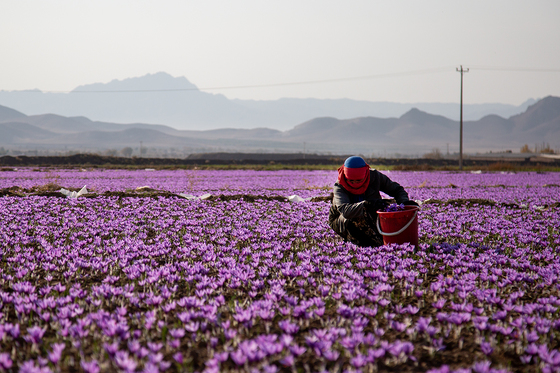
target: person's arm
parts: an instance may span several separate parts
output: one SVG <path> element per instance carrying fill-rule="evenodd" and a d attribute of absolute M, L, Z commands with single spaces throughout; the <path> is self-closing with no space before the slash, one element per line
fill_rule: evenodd
<path fill-rule="evenodd" d="M 378 173 L 380 180 L 380 190 L 385 193 L 394 198 L 398 204 L 404 203 L 409 200 L 409 196 L 403 187 L 398 183 L 391 180 L 384 174 Z"/>
<path fill-rule="evenodd" d="M 363 208 L 364 201 L 356 203 L 352 203 L 347 191 L 341 186 L 337 183 L 334 187 L 333 194 L 333 204 L 338 210 L 344 218 L 349 219 L 354 219 L 359 218 L 364 216 L 364 206 Z"/>

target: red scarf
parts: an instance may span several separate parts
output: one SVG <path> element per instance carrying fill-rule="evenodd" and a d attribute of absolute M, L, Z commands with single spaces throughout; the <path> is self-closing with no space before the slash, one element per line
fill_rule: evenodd
<path fill-rule="evenodd" d="M 343 166 L 339 167 L 338 170 L 339 175 L 338 178 L 338 183 L 344 187 L 348 191 L 353 194 L 358 195 L 364 194 L 367 189 L 369 185 L 370 179 L 370 167 L 366 163 L 366 166 L 361 168 L 347 168 Z M 361 184 L 352 184 L 348 183 L 347 179 L 347 175 L 349 175 L 351 180 L 354 180 L 364 178 Z"/>

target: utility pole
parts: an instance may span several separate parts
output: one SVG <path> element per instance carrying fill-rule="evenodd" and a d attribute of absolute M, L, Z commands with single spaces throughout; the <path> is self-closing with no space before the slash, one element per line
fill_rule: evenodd
<path fill-rule="evenodd" d="M 463 73 L 465 73 L 469 71 L 469 69 L 463 69 L 463 65 L 460 65 L 460 70 L 458 67 L 456 70 L 461 73 L 460 97 L 460 144 L 459 165 L 459 169 L 462 170 L 463 168 Z"/>

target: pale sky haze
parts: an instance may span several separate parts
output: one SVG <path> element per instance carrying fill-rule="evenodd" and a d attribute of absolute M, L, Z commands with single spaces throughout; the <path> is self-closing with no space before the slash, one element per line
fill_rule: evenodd
<path fill-rule="evenodd" d="M 361 100 L 411 103 L 418 102 L 458 102 L 460 75 L 454 69 L 462 64 L 471 71 L 465 75 L 464 103 L 504 103 L 518 105 L 530 98 L 541 98 L 549 95 L 560 96 L 560 0 L 474 0 L 461 2 L 452 0 L 341 1 L 289 0 L 211 0 L 197 1 L 163 0 L 48 0 L 5 0 L 0 3 L 0 49 L 1 53 L 0 90 L 39 89 L 45 91 L 69 91 L 80 85 L 128 78 L 163 71 L 175 76 L 183 76 L 204 91 L 223 94 L 229 98 L 271 100 L 286 97 L 309 98 L 347 98 Z M 254 88 L 214 89 L 209 88 L 310 82 L 353 77 L 371 77 L 362 79 Z"/>

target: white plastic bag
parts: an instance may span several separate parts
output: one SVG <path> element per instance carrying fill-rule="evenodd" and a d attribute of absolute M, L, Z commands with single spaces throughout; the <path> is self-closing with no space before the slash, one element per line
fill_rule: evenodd
<path fill-rule="evenodd" d="M 202 200 L 206 200 L 212 197 L 212 194 L 208 193 L 205 194 L 199 197 L 192 195 L 183 193 L 179 193 L 178 195 L 186 199 L 190 200 L 194 200 L 198 199 Z"/>
<path fill-rule="evenodd" d="M 292 196 L 288 196 L 287 198 L 289 202 L 301 202 L 310 201 L 311 199 L 311 197 L 305 198 L 303 198 L 297 195 L 290 195 Z"/>
<path fill-rule="evenodd" d="M 84 186 L 84 187 L 77 192 L 68 190 L 63 188 L 61 188 L 60 193 L 61 193 L 67 196 L 67 198 L 71 198 L 75 199 L 84 194 L 85 194 L 89 193 L 85 185 Z"/>

